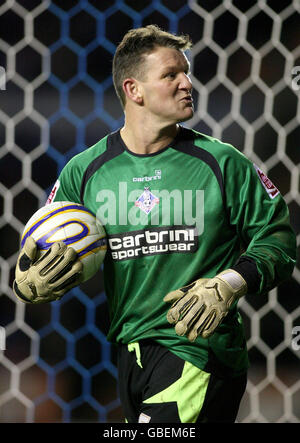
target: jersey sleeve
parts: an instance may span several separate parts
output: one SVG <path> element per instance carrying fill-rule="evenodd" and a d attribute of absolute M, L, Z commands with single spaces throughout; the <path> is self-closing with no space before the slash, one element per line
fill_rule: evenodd
<path fill-rule="evenodd" d="M 83 173 L 78 165 L 74 161 L 72 158 L 65 166 L 62 170 L 56 182 L 53 187 L 46 204 L 58 201 L 68 201 L 76 203 L 81 203 L 80 198 L 80 189 L 82 177 Z"/>
<path fill-rule="evenodd" d="M 232 155 L 228 156 L 224 163 L 224 180 L 226 204 L 230 224 L 236 231 L 240 239 L 244 251 L 241 258 L 248 258 L 255 261 L 260 278 L 259 293 L 264 293 L 270 290 L 291 276 L 296 262 L 296 237 L 290 224 L 288 208 L 278 189 L 259 168 L 233 147 Z"/>
<path fill-rule="evenodd" d="M 91 164 L 107 150 L 107 135 L 94 145 L 86 149 L 72 157 L 62 170 L 47 200 L 46 204 L 56 201 L 68 201 L 76 203 L 83 204 L 83 185 L 86 172 Z"/>

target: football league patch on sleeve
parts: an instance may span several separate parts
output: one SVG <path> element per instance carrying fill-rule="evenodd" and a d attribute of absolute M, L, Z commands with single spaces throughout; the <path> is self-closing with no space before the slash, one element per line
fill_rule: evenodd
<path fill-rule="evenodd" d="M 273 199 L 280 193 L 278 189 L 266 175 L 257 165 L 253 164 L 256 171 L 261 182 L 263 186 L 267 192 L 271 199 Z"/>
<path fill-rule="evenodd" d="M 54 199 L 58 190 L 60 185 L 60 181 L 58 180 L 57 180 L 52 189 L 50 193 L 46 202 L 46 206 L 47 205 L 53 202 Z"/>

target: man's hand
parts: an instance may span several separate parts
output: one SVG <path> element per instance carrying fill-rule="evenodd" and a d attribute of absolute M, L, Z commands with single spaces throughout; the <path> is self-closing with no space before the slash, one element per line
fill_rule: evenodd
<path fill-rule="evenodd" d="M 37 247 L 36 243 L 32 237 L 28 237 L 19 255 L 16 267 L 15 276 L 15 280 L 13 286 L 14 294 L 24 302 L 35 304 L 49 302 L 59 299 L 68 291 L 73 287 L 79 285 L 82 271 L 82 264 L 78 258 L 76 251 L 72 248 L 67 246 L 62 242 L 56 242 L 38 259 L 36 259 L 37 251 Z"/>
<path fill-rule="evenodd" d="M 181 336 L 186 335 L 189 340 L 193 341 L 199 336 L 206 338 L 212 335 L 217 327 L 228 312 L 230 307 L 235 300 L 247 293 L 247 286 L 246 282 L 241 275 L 232 269 L 229 269 L 222 272 L 212 279 L 200 279 L 189 285 L 180 289 L 171 292 L 164 297 L 164 302 L 174 302 L 167 314 L 167 319 L 169 323 L 176 324 L 175 329 L 176 333 Z"/>

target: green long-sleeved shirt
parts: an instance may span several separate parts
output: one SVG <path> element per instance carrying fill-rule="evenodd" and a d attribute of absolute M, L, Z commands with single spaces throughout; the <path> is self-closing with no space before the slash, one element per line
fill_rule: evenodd
<path fill-rule="evenodd" d="M 110 315 L 109 341 L 127 343 L 148 338 L 155 340 L 180 357 L 203 369 L 236 375 L 246 370 L 248 366 L 247 350 L 242 322 L 236 303 L 212 336 L 208 339 L 199 338 L 192 344 L 185 337 L 179 337 L 165 318 L 169 306 L 162 301 L 168 292 L 184 286 L 201 277 L 213 277 L 221 271 L 234 267 L 246 258 L 255 268 L 257 284 L 256 295 L 265 293 L 290 276 L 295 265 L 296 245 L 295 235 L 290 226 L 288 208 L 279 192 L 262 171 L 235 148 L 216 139 L 182 127 L 176 139 L 163 149 L 151 155 L 139 155 L 129 151 L 123 142 L 119 130 L 107 136 L 90 148 L 72 158 L 62 171 L 56 183 L 54 201 L 64 200 L 81 203 L 95 214 L 105 226 L 109 245 L 104 264 L 104 277 Z"/>

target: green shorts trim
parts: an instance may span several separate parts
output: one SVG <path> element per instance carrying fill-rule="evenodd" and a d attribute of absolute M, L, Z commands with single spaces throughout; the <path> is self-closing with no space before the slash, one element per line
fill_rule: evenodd
<path fill-rule="evenodd" d="M 181 423 L 195 423 L 198 417 L 203 405 L 210 377 L 210 374 L 196 367 L 189 362 L 185 362 L 181 377 L 167 388 L 155 395 L 143 401 L 143 403 L 158 403 L 177 402 L 178 412 Z"/>

